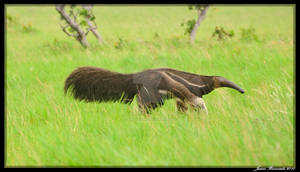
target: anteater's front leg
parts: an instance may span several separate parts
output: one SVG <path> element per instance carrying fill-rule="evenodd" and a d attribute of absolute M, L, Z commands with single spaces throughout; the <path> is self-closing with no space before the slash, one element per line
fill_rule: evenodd
<path fill-rule="evenodd" d="M 207 108 L 203 99 L 199 97 L 198 99 L 200 106 L 201 110 L 203 110 L 207 115 L 208 111 Z"/>
<path fill-rule="evenodd" d="M 176 98 L 176 103 L 178 111 L 182 112 L 186 112 L 188 109 L 188 107 L 185 102 L 184 102 L 180 99 Z M 199 102 L 200 106 L 198 107 L 194 107 L 195 109 L 199 109 L 199 107 L 201 111 L 202 110 L 206 113 L 208 113 L 208 111 L 204 101 L 202 98 L 197 99 L 199 100 Z"/>
<path fill-rule="evenodd" d="M 169 76 L 162 72 L 161 74 L 162 76 L 161 81 L 159 86 L 159 90 L 166 90 L 166 91 L 171 93 L 174 97 L 179 98 L 183 103 L 187 103 L 193 107 L 199 107 L 201 104 L 201 98 L 198 97 L 191 92 L 190 92 L 188 88 L 186 87 L 181 83 L 176 81 Z"/>

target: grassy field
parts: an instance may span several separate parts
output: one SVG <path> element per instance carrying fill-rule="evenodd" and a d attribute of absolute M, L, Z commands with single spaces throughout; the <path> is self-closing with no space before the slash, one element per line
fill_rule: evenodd
<path fill-rule="evenodd" d="M 295 125 L 294 102 L 295 93 L 294 76 L 294 6 L 213 6 L 208 10 L 206 18 L 198 30 L 195 44 L 190 45 L 181 23 L 185 20 L 195 18 L 196 12 L 188 10 L 187 6 L 95 6 L 94 11 L 99 30 L 106 44 L 100 46 L 92 35 L 87 36 L 91 48 L 85 49 L 77 42 L 63 33 L 59 25 L 59 16 L 53 6 L 6 5 L 6 13 L 13 21 L 6 21 L 5 34 L 6 41 L 5 80 L 5 167 L 16 166 L 200 166 L 205 167 L 244 166 L 248 167 L 267 166 L 295 166 Z M 135 100 L 131 105 L 112 103 L 87 103 L 74 100 L 69 96 L 64 96 L 63 89 L 65 78 L 78 66 L 96 66 L 123 73 L 137 72 L 148 68 L 169 67 L 205 75 L 216 75 L 223 76 L 236 83 L 245 90 L 245 95 L 227 87 L 218 89 L 203 97 L 209 112 L 207 116 L 190 110 L 185 114 L 178 112 L 174 100 L 168 100 L 162 108 L 157 109 L 148 117 L 140 114 Z M 234 30 L 234 38 L 222 41 L 210 38 L 216 26 L 221 26 L 228 30 Z M 243 40 L 241 29 L 254 28 L 258 40 Z M 123 40 L 122 48 L 115 48 L 121 39 Z"/>

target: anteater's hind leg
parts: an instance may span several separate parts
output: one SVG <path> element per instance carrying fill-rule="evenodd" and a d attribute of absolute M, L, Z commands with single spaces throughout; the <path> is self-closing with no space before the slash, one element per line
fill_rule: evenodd
<path fill-rule="evenodd" d="M 180 112 L 186 112 L 188 109 L 187 105 L 180 99 L 176 98 L 176 102 L 177 110 Z"/>
<path fill-rule="evenodd" d="M 137 99 L 139 110 L 143 113 L 147 113 L 148 115 L 151 111 L 152 110 L 158 107 L 163 105 L 164 103 L 164 102 L 161 96 L 158 92 L 157 89 L 147 86 L 143 85 L 138 90 Z"/>

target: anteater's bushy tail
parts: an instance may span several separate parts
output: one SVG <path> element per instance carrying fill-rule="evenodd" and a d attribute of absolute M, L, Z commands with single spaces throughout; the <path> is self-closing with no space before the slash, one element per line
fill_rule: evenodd
<path fill-rule="evenodd" d="M 64 91 L 66 95 L 70 88 L 72 94 L 76 99 L 90 101 L 116 101 L 125 96 L 134 96 L 136 93 L 136 91 L 132 81 L 132 74 L 123 74 L 106 70 L 101 68 L 91 67 L 80 67 L 75 70 L 69 75 L 65 81 Z"/>

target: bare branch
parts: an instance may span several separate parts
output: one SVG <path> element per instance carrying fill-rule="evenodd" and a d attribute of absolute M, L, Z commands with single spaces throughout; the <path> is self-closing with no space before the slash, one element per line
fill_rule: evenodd
<path fill-rule="evenodd" d="M 75 37 L 77 40 L 78 34 L 72 34 L 67 31 L 66 32 L 66 27 L 67 29 L 68 25 L 64 26 L 60 25 L 62 29 L 68 36 Z"/>
<path fill-rule="evenodd" d="M 75 15 L 75 13 L 72 7 L 71 6 L 70 15 L 73 16 L 74 23 L 75 22 L 77 22 L 77 19 L 78 11 Z"/>
<path fill-rule="evenodd" d="M 92 23 L 95 24 L 93 25 L 95 26 L 91 28 L 93 29 L 97 29 L 98 28 L 96 22 L 95 21 L 91 21 L 93 22 L 89 24 L 91 25 L 88 26 L 92 26 Z"/>
<path fill-rule="evenodd" d="M 60 13 L 63 19 L 69 24 L 71 28 L 77 32 L 77 35 L 72 37 L 75 37 L 84 47 L 88 47 L 88 43 L 86 39 L 85 32 L 82 30 L 77 22 L 72 20 L 70 17 L 71 16 L 68 16 L 64 10 L 64 6 L 66 6 L 63 4 L 57 4 L 56 6 L 56 10 Z M 63 30 L 66 34 L 70 36 L 65 29 L 65 27 Z"/>
<path fill-rule="evenodd" d="M 206 5 L 204 5 L 204 9 L 203 10 L 197 9 L 198 14 L 198 18 L 197 21 L 194 26 L 191 32 L 190 37 L 190 43 L 194 43 L 195 38 L 196 34 L 196 32 L 198 28 L 200 25 L 200 24 L 204 19 L 209 6 L 208 4 Z"/>
<path fill-rule="evenodd" d="M 89 11 L 91 10 L 93 5 L 91 4 L 82 4 L 81 6 Z"/>
<path fill-rule="evenodd" d="M 103 40 L 102 42 L 102 38 L 100 34 L 97 30 L 97 26 L 95 21 L 93 21 L 89 20 L 89 17 L 86 17 L 86 20 L 89 27 L 88 31 L 91 30 L 91 31 L 97 39 L 100 45 L 101 43 L 102 45 Z M 86 9 L 87 9 L 90 13 L 92 9 L 92 5 L 88 4 L 85 4 L 81 6 Z M 94 22 L 94 27 L 93 25 Z"/>

